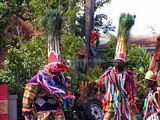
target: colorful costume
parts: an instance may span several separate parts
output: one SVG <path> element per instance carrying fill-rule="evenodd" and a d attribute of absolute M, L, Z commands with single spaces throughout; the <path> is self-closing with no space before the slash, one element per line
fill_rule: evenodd
<path fill-rule="evenodd" d="M 149 67 L 149 71 L 146 74 L 145 79 L 147 80 L 148 84 L 148 94 L 146 100 L 145 98 L 144 107 L 144 115 L 143 119 L 146 120 L 159 120 L 160 118 L 160 88 L 156 86 L 158 86 L 158 73 L 159 69 L 160 65 L 159 67 L 160 64 L 156 62 L 156 61 L 160 62 L 158 59 L 160 59 L 160 48 L 157 47 L 157 48 L 152 58 L 152 60 Z M 154 68 L 155 68 L 157 67 L 156 73 L 153 72 Z"/>
<path fill-rule="evenodd" d="M 136 89 L 137 91 L 135 80 L 134 82 L 133 75 L 135 74 L 126 69 L 122 72 L 124 73 L 117 74 L 115 68 L 116 67 L 114 67 L 107 70 L 106 71 L 97 81 L 96 79 L 96 86 L 105 88 L 106 90 L 106 94 L 103 100 L 103 106 L 102 110 L 104 114 L 104 120 L 121 120 L 122 118 L 125 120 L 130 120 L 131 118 L 134 120 L 133 117 L 134 112 L 132 107 L 136 107 L 133 105 L 129 103 L 132 103 L 134 100 L 134 94 L 136 94 Z"/>
<path fill-rule="evenodd" d="M 160 118 L 160 100 L 157 99 L 160 99 L 160 88 L 158 88 L 158 89 L 155 93 L 153 90 L 149 90 L 147 98 L 145 99 L 144 106 L 144 115 L 143 120 L 159 120 Z"/>
<path fill-rule="evenodd" d="M 62 73 L 60 73 L 64 71 L 64 68 L 70 72 L 70 69 L 66 66 L 58 61 L 54 61 L 56 57 L 54 53 L 55 52 L 51 53 L 50 52 L 49 60 L 49 64 L 45 66 L 45 70 L 42 70 L 30 80 L 26 86 L 23 98 L 23 104 L 22 111 L 24 116 L 30 116 L 30 119 L 45 120 L 64 120 L 64 115 L 63 110 L 66 109 L 67 109 L 67 99 L 66 86 L 65 79 Z"/>
<path fill-rule="evenodd" d="M 124 68 L 123 64 L 125 64 L 126 60 L 126 45 L 128 37 L 128 32 L 130 28 L 134 23 L 134 21 L 130 15 L 122 14 L 120 20 L 119 30 L 120 34 L 118 36 L 118 41 L 116 49 L 115 58 L 115 59 L 117 66 L 108 68 L 105 72 L 99 79 L 94 82 L 96 82 L 96 86 L 105 88 L 106 89 L 106 93 L 104 97 L 103 102 L 102 110 L 104 114 L 104 120 L 136 120 L 134 113 L 139 111 L 138 110 L 137 107 L 133 104 L 135 101 L 135 97 L 137 89 L 135 80 L 133 79 L 133 75 L 136 75 L 136 73 L 132 73 L 132 72 L 125 68 Z"/>
<path fill-rule="evenodd" d="M 144 107 L 144 115 L 143 119 L 146 120 L 159 120 L 160 118 L 160 114 L 159 116 L 160 110 L 160 88 L 157 88 L 158 80 L 158 76 L 155 74 L 150 70 L 146 73 L 145 79 L 148 80 L 148 94 L 146 100 L 145 98 Z"/>

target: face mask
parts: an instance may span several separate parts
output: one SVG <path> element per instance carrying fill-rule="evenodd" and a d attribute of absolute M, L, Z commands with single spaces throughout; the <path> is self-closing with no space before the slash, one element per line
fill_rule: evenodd
<path fill-rule="evenodd" d="M 116 61 L 116 66 L 115 66 L 118 71 L 121 72 L 122 72 L 125 66 L 124 62 L 120 61 Z"/>
<path fill-rule="evenodd" d="M 148 86 L 150 88 L 152 89 L 150 90 L 155 90 L 156 86 L 157 86 L 157 82 L 151 81 L 150 79 Z"/>

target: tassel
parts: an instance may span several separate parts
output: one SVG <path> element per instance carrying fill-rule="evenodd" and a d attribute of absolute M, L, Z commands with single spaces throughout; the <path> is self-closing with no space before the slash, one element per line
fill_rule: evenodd
<path fill-rule="evenodd" d="M 160 111 L 160 87 L 157 88 L 158 92 L 158 108 Z"/>
<path fill-rule="evenodd" d="M 58 113 L 59 115 L 60 110 L 61 109 L 57 108 L 56 113 L 56 118 L 58 118 Z"/>

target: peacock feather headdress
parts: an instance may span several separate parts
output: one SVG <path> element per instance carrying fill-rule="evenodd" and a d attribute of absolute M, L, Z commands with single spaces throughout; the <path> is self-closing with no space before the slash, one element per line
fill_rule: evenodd
<path fill-rule="evenodd" d="M 135 19 L 135 15 L 125 14 L 127 13 L 122 13 L 120 16 L 119 22 L 118 35 L 118 40 L 116 48 L 115 56 L 115 60 L 120 59 L 124 61 L 126 61 L 126 50 L 128 37 L 130 33 L 130 31 L 132 27 L 134 24 Z"/>

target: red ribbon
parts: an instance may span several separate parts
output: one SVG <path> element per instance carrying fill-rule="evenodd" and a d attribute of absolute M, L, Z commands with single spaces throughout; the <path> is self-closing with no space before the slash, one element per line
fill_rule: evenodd
<path fill-rule="evenodd" d="M 149 67 L 149 70 L 153 70 L 154 67 L 156 63 L 156 61 L 158 57 L 159 55 L 160 57 L 160 48 L 156 49 L 156 50 L 152 58 L 152 60 Z"/>
<path fill-rule="evenodd" d="M 92 32 L 90 42 L 90 46 L 91 48 L 95 40 L 95 38 L 98 38 L 99 36 L 98 32 Z"/>

